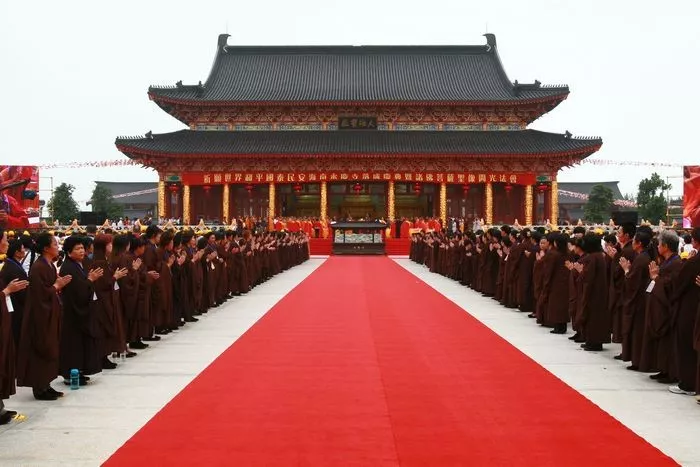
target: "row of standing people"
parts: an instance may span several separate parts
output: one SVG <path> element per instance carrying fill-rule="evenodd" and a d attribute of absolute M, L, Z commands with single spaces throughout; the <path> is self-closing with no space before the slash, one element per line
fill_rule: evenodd
<path fill-rule="evenodd" d="M 79 370 L 79 385 L 86 386 L 92 375 L 117 366 L 114 356 L 132 357 L 151 343 L 189 323 L 198 322 L 198 316 L 238 295 L 244 294 L 279 273 L 303 262 L 309 257 L 308 238 L 304 233 L 293 234 L 272 232 L 238 235 L 231 231 L 209 232 L 197 237 L 190 231 L 162 231 L 158 226 L 149 226 L 144 235 L 112 235 L 108 230 L 93 237 L 73 235 L 64 238 L 61 246 L 56 237 L 47 232 L 39 234 L 32 242 L 34 260 L 27 273 L 22 263 L 29 253 L 24 240 L 18 239 L 8 242 L 6 232 L 0 232 L 0 252 L 8 255 L 0 271 L 0 378 L 0 401 L 14 394 L 16 385 L 31 387 L 36 400 L 56 400 L 64 394 L 50 385 L 59 375 L 69 384 L 72 370 Z M 0 405 L 0 424 L 6 423 L 16 414 Z"/>
<path fill-rule="evenodd" d="M 439 233 L 417 234 L 412 237 L 410 259 L 500 302 L 503 306 L 525 312 L 539 324 L 549 328 L 553 334 L 566 334 L 570 325 L 575 333 L 569 337 L 587 351 L 601 351 L 604 345 L 613 342 L 622 344 L 622 352 L 614 358 L 628 363 L 628 370 L 651 373 L 650 378 L 668 386 L 675 394 L 694 395 L 700 386 L 699 352 L 700 346 L 700 227 L 691 232 L 693 249 L 686 259 L 679 256 L 679 237 L 673 229 L 654 232 L 649 228 L 627 224 L 618 228 L 616 233 L 602 236 L 577 226 L 570 235 L 558 231 L 544 232 L 525 228 L 519 231 L 508 226 L 449 237 Z"/>

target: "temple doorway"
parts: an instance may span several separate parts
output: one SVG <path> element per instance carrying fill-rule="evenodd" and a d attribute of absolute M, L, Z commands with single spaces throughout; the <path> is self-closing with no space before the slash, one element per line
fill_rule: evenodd
<path fill-rule="evenodd" d="M 354 183 L 328 183 L 328 215 L 333 218 L 340 219 L 367 219 L 386 218 L 387 214 L 387 183 L 383 182 L 374 183 L 370 183 L 352 182 Z"/>

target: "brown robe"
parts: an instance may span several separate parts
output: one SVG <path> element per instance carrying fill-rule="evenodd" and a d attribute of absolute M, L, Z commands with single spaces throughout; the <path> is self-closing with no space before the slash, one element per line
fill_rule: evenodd
<path fill-rule="evenodd" d="M 154 327 L 158 328 L 167 327 L 173 327 L 174 323 L 173 294 L 173 278 L 170 265 L 168 267 L 168 259 L 175 253 L 166 251 L 164 248 L 157 248 L 156 253 L 160 267 L 160 276 L 158 280 L 159 284 L 158 288 L 159 294 L 157 303 L 155 316 L 152 316 Z"/>
<path fill-rule="evenodd" d="M 44 391 L 59 374 L 59 354 L 61 330 L 62 310 L 56 290 L 53 286 L 57 278 L 56 268 L 42 257 L 34 262 L 30 270 L 27 302 L 22 329 L 22 339 L 20 344 L 17 371 L 17 382 L 20 387 L 31 387 L 39 391 Z"/>
<path fill-rule="evenodd" d="M 623 337 L 622 356 L 623 361 L 631 361 L 633 366 L 639 367 L 641 371 L 651 370 L 649 368 L 641 367 L 645 326 L 646 304 L 647 299 L 645 291 L 650 282 L 649 273 L 649 266 L 651 259 L 647 252 L 641 252 L 632 260 L 629 272 L 625 277 L 622 292 L 622 333 Z"/>
<path fill-rule="evenodd" d="M 128 342 L 136 342 L 143 338 L 151 337 L 152 331 L 150 315 L 151 297 L 151 291 L 153 280 L 147 275 L 147 265 L 143 261 L 137 273 L 138 277 L 138 285 L 136 295 L 136 313 L 127 322 L 127 338 Z"/>
<path fill-rule="evenodd" d="M 609 305 L 612 322 L 612 341 L 616 343 L 622 343 L 624 340 L 624 305 L 624 295 L 625 273 L 619 263 L 620 259 L 624 257 L 632 264 L 636 255 L 632 247 L 632 242 L 628 242 L 624 247 L 620 249 L 610 261 L 609 300 Z"/>
<path fill-rule="evenodd" d="M 673 329 L 676 314 L 671 300 L 673 288 L 677 277 L 682 267 L 682 261 L 675 255 L 660 265 L 659 273 L 652 290 L 648 295 L 647 304 L 646 323 L 644 341 L 645 355 L 648 349 L 656 349 L 655 356 L 649 350 L 649 356 L 654 358 L 655 363 L 649 366 L 655 366 L 659 371 L 672 377 L 677 375 L 675 356 L 675 345 Z"/>
<path fill-rule="evenodd" d="M 97 317 L 98 324 L 104 337 L 102 349 L 102 357 L 106 356 L 114 352 L 121 352 L 125 350 L 124 346 L 126 339 L 121 313 L 121 305 L 118 292 L 115 288 L 114 270 L 106 259 L 95 259 L 88 270 L 103 269 L 103 275 L 95 281 L 93 285 L 95 294 L 91 303 L 91 313 L 94 313 Z"/>
<path fill-rule="evenodd" d="M 598 252 L 585 255 L 580 261 L 584 266 L 579 278 L 581 285 L 580 305 L 581 313 L 580 318 L 584 336 L 587 344 L 592 345 L 611 343 L 611 327 L 607 302 L 608 298 L 607 279 L 607 274 L 603 252 Z"/>
<path fill-rule="evenodd" d="M 695 279 L 700 273 L 700 254 L 685 261 L 674 284 L 672 301 L 677 307 L 677 319 L 675 328 L 676 342 L 676 350 L 679 382 L 682 388 L 689 391 L 696 391 L 697 354 L 694 348 L 694 330 L 697 325 L 696 321 L 697 309 L 700 299 L 700 287 L 695 286 Z"/>
<path fill-rule="evenodd" d="M 61 292 L 63 311 L 59 365 L 59 373 L 65 378 L 69 378 L 72 369 L 79 369 L 83 375 L 89 375 L 101 372 L 102 368 L 101 361 L 103 356 L 102 347 L 102 342 L 104 335 L 98 323 L 96 314 L 91 312 L 91 304 L 94 294 L 93 283 L 87 279 L 87 275 L 81 264 L 67 258 L 62 265 L 60 272 L 61 276 L 71 275 L 72 280 Z"/>
<path fill-rule="evenodd" d="M 542 288 L 541 292 L 544 297 L 543 302 L 545 303 L 544 318 L 544 323 L 548 325 L 565 325 L 569 320 L 569 271 L 565 265 L 567 257 L 558 250 L 551 248 L 545 255 L 542 261 Z"/>
<path fill-rule="evenodd" d="M 154 327 L 162 325 L 155 323 L 160 323 L 161 317 L 159 314 L 160 310 L 161 290 L 161 286 L 163 279 L 159 277 L 157 280 L 149 280 L 150 288 L 150 295 L 148 309 L 149 328 L 148 337 L 152 335 Z M 161 262 L 157 253 L 157 247 L 153 244 L 149 242 L 146 246 L 143 256 L 143 261 L 147 271 L 155 271 L 160 273 L 162 269 Z"/>
<path fill-rule="evenodd" d="M 6 296 L 2 291 L 6 286 L 4 280 L 0 278 L 0 400 L 6 399 L 15 394 L 15 384 L 16 362 L 14 339 L 13 335 L 11 314 L 8 309 L 6 303 Z"/>
<path fill-rule="evenodd" d="M 518 273 L 517 296 L 518 305 L 521 311 L 526 312 L 532 312 L 534 307 L 533 278 L 532 278 L 534 267 L 536 248 L 529 238 L 523 241 L 523 245 L 522 256 L 520 257 Z"/>
<path fill-rule="evenodd" d="M 542 292 L 542 279 L 543 259 L 536 260 L 534 261 L 532 277 L 533 281 L 533 290 L 535 306 L 535 314 L 537 323 L 543 324 L 544 312 L 546 305 L 543 301 L 545 298 Z"/>
<path fill-rule="evenodd" d="M 26 303 L 27 289 L 25 289 L 11 294 L 10 297 L 14 311 L 10 314 L 11 318 L 15 349 L 19 348 L 21 336 L 21 327 Z M 11 259 L 9 259 L 4 262 L 0 271 L 0 281 L 6 285 L 15 279 L 22 280 L 28 280 L 27 274 L 23 267 Z"/>

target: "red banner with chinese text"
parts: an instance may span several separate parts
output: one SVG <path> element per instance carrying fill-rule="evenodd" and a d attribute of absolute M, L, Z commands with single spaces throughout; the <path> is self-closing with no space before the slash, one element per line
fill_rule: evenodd
<path fill-rule="evenodd" d="M 536 181 L 535 173 L 495 172 L 454 173 L 440 172 L 346 172 L 334 171 L 332 172 L 196 172 L 183 173 L 180 178 L 182 183 L 188 185 L 253 184 L 272 183 L 317 183 L 322 181 L 331 182 L 377 182 L 388 181 L 417 183 L 436 183 L 461 184 L 484 183 L 502 183 L 524 185 L 533 185 Z"/>

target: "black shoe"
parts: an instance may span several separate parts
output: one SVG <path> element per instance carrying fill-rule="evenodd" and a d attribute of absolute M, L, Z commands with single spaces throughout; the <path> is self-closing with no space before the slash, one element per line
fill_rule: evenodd
<path fill-rule="evenodd" d="M 658 374 L 649 375 L 649 378 L 653 380 L 658 380 L 661 378 L 667 377 L 667 375 L 663 373 L 656 373 Z"/>
<path fill-rule="evenodd" d="M 550 333 L 555 334 L 565 334 L 566 332 L 566 328 L 555 328 L 551 330 L 550 329 Z"/>
<path fill-rule="evenodd" d="M 141 340 L 149 342 L 160 341 L 161 339 L 161 337 L 156 335 L 154 335 L 150 337 L 146 337 Z"/>
<path fill-rule="evenodd" d="M 50 390 L 46 390 L 42 392 L 37 394 L 35 391 L 34 396 L 35 400 L 46 401 L 53 401 L 57 400 L 59 396 L 53 392 L 49 391 Z"/>
<path fill-rule="evenodd" d="M 126 353 L 126 358 L 132 358 L 136 356 L 137 354 L 136 352 L 128 351 Z"/>
<path fill-rule="evenodd" d="M 576 332 L 574 335 L 569 337 L 568 339 L 574 341 L 575 341 L 580 338 L 580 333 Z"/>
<path fill-rule="evenodd" d="M 117 366 L 117 364 L 113 362 L 112 362 L 106 357 L 104 357 L 102 363 L 102 369 L 115 369 Z"/>
<path fill-rule="evenodd" d="M 64 394 L 65 393 L 56 390 L 50 386 L 47 389 L 47 391 L 54 394 L 58 397 L 62 397 Z"/>
<path fill-rule="evenodd" d="M 634 371 L 639 371 L 639 370 L 638 366 L 634 365 L 631 365 L 627 367 L 627 370 Z"/>
<path fill-rule="evenodd" d="M 7 410 L 1 414 L 0 415 L 0 426 L 8 424 L 17 414 L 17 412 L 15 411 Z"/>
<path fill-rule="evenodd" d="M 585 344 L 582 346 L 585 351 L 601 351 L 604 349 L 603 348 L 602 344 Z"/>
<path fill-rule="evenodd" d="M 529 318 L 536 318 L 536 315 L 533 313 L 531 313 L 526 316 Z"/>
<path fill-rule="evenodd" d="M 192 317 L 190 318 L 185 318 L 185 322 L 198 322 L 199 320 L 199 319 Z"/>
<path fill-rule="evenodd" d="M 613 357 L 616 361 L 617 360 L 623 361 L 623 357 L 622 354 L 620 354 Z"/>
<path fill-rule="evenodd" d="M 141 350 L 145 349 L 150 346 L 140 341 L 136 341 L 136 342 L 129 343 L 129 347 L 130 349 Z"/>
<path fill-rule="evenodd" d="M 656 380 L 656 382 L 666 385 L 669 385 L 674 384 L 678 382 L 678 380 L 674 378 L 669 376 L 665 376 Z"/>

